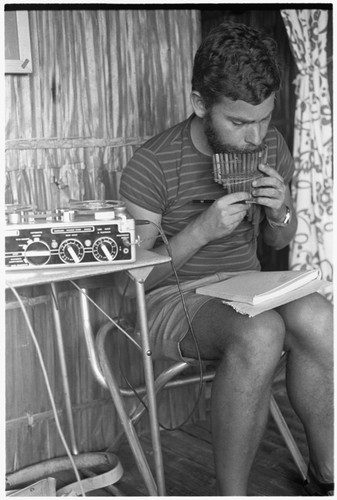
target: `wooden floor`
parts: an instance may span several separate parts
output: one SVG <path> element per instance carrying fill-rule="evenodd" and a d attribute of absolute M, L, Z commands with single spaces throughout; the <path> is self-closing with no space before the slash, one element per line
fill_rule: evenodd
<path fill-rule="evenodd" d="M 162 431 L 161 433 L 167 496 L 216 496 L 216 490 L 210 431 L 210 424 L 209 419 L 186 425 L 181 429 L 173 431 Z M 304 496 L 299 473 L 271 417 L 255 461 L 250 478 L 248 496 Z M 88 493 L 87 496 L 110 496 L 114 494 L 118 496 L 145 496 L 147 493 L 139 474 L 132 455 L 127 444 L 123 442 L 118 454 L 124 469 L 124 474 L 121 480 L 109 491 L 102 490 Z M 303 428 L 290 406 L 285 391 L 283 381 L 275 384 L 274 395 L 306 461 L 308 454 Z M 146 454 L 151 464 L 152 455 L 149 435 L 144 435 L 141 440 Z"/>

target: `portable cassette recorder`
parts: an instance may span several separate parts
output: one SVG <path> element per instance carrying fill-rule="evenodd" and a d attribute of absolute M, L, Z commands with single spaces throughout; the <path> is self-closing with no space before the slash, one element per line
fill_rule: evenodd
<path fill-rule="evenodd" d="M 134 262 L 136 257 L 135 242 L 135 221 L 129 216 L 123 203 L 119 201 L 99 201 L 92 200 L 81 202 L 71 202 L 68 208 L 57 209 L 52 212 L 37 212 L 32 206 L 6 205 L 5 250 L 5 266 L 7 270 L 53 267 L 58 268 L 62 266 L 105 264 Z"/>

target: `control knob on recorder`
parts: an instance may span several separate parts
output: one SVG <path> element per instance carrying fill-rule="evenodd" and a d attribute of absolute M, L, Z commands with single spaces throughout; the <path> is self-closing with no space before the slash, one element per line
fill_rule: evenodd
<path fill-rule="evenodd" d="M 97 261 L 104 262 L 113 261 L 116 257 L 118 252 L 118 248 L 115 240 L 109 237 L 101 237 L 96 240 L 93 245 L 92 251 L 94 256 Z"/>
<path fill-rule="evenodd" d="M 24 256 L 25 260 L 28 264 L 39 266 L 47 264 L 50 259 L 51 253 L 49 246 L 45 242 L 38 240 L 29 240 L 27 245 L 25 248 Z"/>
<path fill-rule="evenodd" d="M 70 239 L 67 239 L 62 242 L 59 247 L 59 256 L 61 260 L 65 263 L 78 263 L 82 261 L 85 252 L 83 244 L 78 240 L 74 238 Z"/>

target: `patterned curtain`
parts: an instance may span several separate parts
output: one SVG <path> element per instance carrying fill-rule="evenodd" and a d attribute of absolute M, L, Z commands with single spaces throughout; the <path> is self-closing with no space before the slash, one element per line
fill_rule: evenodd
<path fill-rule="evenodd" d="M 333 217 L 332 132 L 332 119 L 327 72 L 327 37 L 328 11 L 317 9 L 309 10 L 286 9 L 281 11 L 299 73 L 295 81 L 297 101 L 295 114 L 294 149 L 295 173 L 292 186 L 298 218 L 298 229 L 290 248 L 290 269 L 312 268 L 320 269 L 323 279 L 332 281 L 333 271 Z"/>

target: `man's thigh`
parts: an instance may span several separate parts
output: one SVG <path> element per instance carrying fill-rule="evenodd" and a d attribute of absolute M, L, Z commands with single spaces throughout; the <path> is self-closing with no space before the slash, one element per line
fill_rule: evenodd
<path fill-rule="evenodd" d="M 201 307 L 194 317 L 192 323 L 193 331 L 187 333 L 180 343 L 180 348 L 183 356 L 190 357 L 196 357 L 197 353 L 196 342 L 202 358 L 209 360 L 215 360 L 220 359 L 226 348 L 236 345 L 242 344 L 247 345 L 247 348 L 252 347 L 254 343 L 263 342 L 266 335 L 269 340 L 275 334 L 276 337 L 281 337 L 284 333 L 284 324 L 282 319 L 278 313 L 274 310 L 268 311 L 252 318 L 247 315 L 243 315 L 237 312 L 231 307 L 225 304 L 220 299 L 215 299 L 209 301 Z"/>
<path fill-rule="evenodd" d="M 295 346 L 304 348 L 308 347 L 319 350 L 324 347 L 329 346 L 333 350 L 333 306 L 327 299 L 318 293 L 314 293 L 297 300 L 285 304 L 276 309 L 284 321 L 287 333 L 285 344 L 289 349 Z"/>

